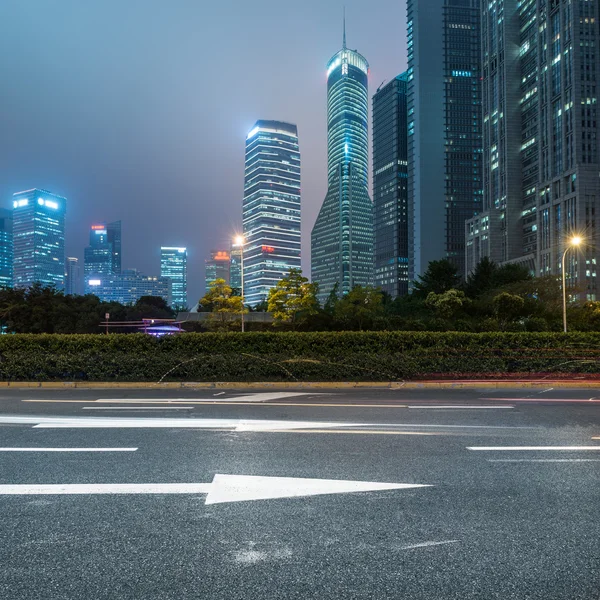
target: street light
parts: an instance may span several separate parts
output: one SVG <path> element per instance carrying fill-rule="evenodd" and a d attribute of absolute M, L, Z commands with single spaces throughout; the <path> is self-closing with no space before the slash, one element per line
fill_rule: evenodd
<path fill-rule="evenodd" d="M 575 248 L 581 245 L 583 239 L 579 236 L 574 236 L 568 241 L 565 249 L 562 256 L 562 282 L 563 304 L 563 325 L 564 333 L 567 333 L 567 323 L 566 300 L 566 283 L 565 262 L 566 254 L 570 248 Z"/>
<path fill-rule="evenodd" d="M 245 331 L 244 310 L 244 249 L 245 239 L 243 236 L 239 235 L 234 238 L 234 245 L 240 247 L 240 261 L 241 283 L 242 308 L 241 321 L 241 331 L 244 332 Z"/>

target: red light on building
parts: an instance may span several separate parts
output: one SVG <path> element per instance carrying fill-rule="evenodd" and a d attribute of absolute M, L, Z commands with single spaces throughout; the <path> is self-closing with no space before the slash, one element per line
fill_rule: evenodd
<path fill-rule="evenodd" d="M 262 248 L 262 252 L 265 253 L 274 253 L 275 251 L 274 247 L 265 245 L 263 245 Z"/>
<path fill-rule="evenodd" d="M 92 225 L 91 229 L 94 230 L 103 230 L 107 227 L 104 225 Z"/>
<path fill-rule="evenodd" d="M 230 254 L 224 251 L 217 251 L 214 255 L 214 260 L 217 261 L 229 261 L 230 259 Z"/>

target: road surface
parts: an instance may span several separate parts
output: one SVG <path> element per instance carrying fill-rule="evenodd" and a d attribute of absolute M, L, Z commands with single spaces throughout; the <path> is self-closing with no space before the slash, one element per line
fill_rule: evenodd
<path fill-rule="evenodd" d="M 600 390 L 340 390 L 314 391 L 236 390 L 12 390 L 0 391 L 0 597 L 7 600 L 330 599 L 483 599 L 598 600 L 600 596 Z"/>

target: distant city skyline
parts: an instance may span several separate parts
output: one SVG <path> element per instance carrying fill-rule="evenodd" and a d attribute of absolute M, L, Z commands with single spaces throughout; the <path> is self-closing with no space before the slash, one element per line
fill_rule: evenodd
<path fill-rule="evenodd" d="M 188 248 L 189 304 L 196 302 L 204 291 L 204 260 L 213 247 L 226 247 L 241 227 L 240 204 L 243 196 L 244 140 L 253 123 L 261 117 L 297 123 L 304 155 L 302 176 L 304 272 L 310 274 L 310 232 L 326 190 L 326 124 L 323 95 L 326 61 L 337 49 L 341 40 L 343 4 L 346 8 L 349 41 L 370 59 L 372 91 L 385 79 L 390 80 L 407 67 L 403 4 L 393 0 L 372 2 L 367 11 L 362 0 L 309 0 L 288 6 L 271 0 L 235 4 L 236 20 L 231 20 L 231 6 L 222 3 L 208 7 L 193 0 L 180 0 L 178 10 L 158 0 L 134 1 L 108 0 L 98 3 L 62 0 L 60 13 L 50 4 L 5 0 L 0 7 L 0 73 L 3 83 L 0 152 L 0 207 L 9 208 L 13 192 L 38 186 L 69 198 L 66 226 L 66 255 L 79 258 L 81 265 L 91 223 L 123 221 L 123 268 L 137 267 L 144 273 L 158 274 L 161 242 Z M 43 101 L 30 91 L 33 80 L 44 90 Z M 260 76 L 255 69 L 239 68 L 239 56 L 248 65 L 262 65 Z M 26 30 L 31 38 L 44 39 L 44 44 L 30 44 L 21 33 Z M 263 28 L 271 34 L 259 39 L 251 33 Z M 298 52 L 273 52 L 273 47 L 292 47 Z"/>

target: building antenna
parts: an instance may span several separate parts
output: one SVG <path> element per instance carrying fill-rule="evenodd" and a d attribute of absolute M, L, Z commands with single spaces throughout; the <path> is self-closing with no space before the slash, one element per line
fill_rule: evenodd
<path fill-rule="evenodd" d="M 343 49 L 346 49 L 346 11 L 345 6 L 344 4 L 343 11 Z"/>

